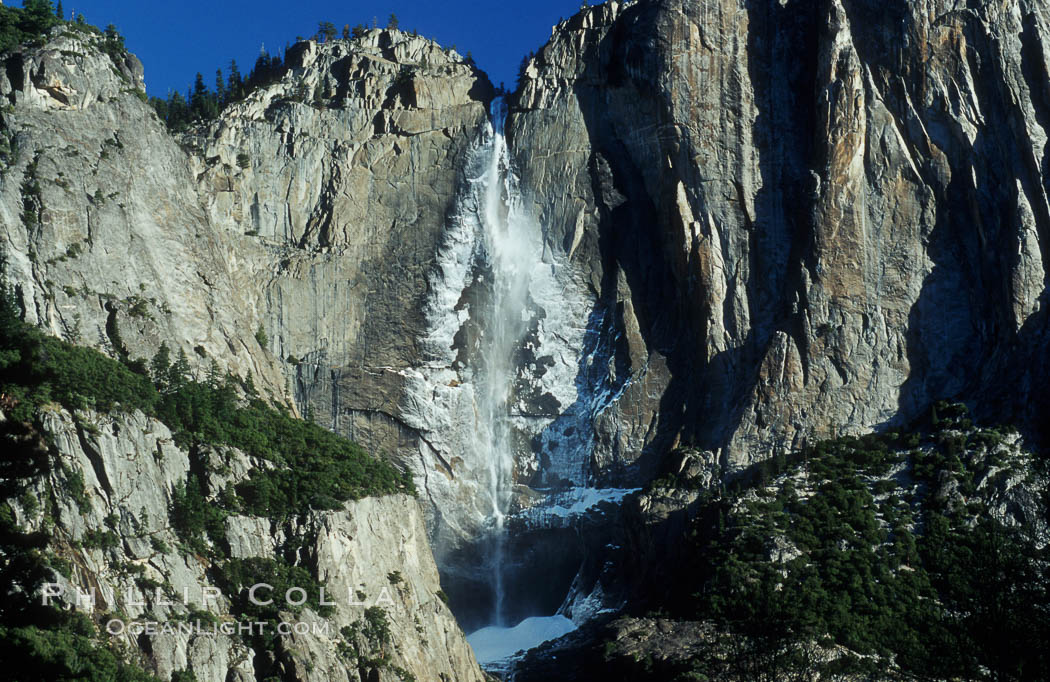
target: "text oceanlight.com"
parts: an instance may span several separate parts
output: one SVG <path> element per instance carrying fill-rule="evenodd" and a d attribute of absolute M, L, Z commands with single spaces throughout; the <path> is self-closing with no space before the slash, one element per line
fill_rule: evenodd
<path fill-rule="evenodd" d="M 194 636 L 239 635 L 256 636 L 276 633 L 283 635 L 293 634 L 302 635 L 309 634 L 331 636 L 331 622 L 323 621 L 310 623 L 281 621 L 276 623 L 263 621 L 210 623 L 201 621 L 181 622 L 142 620 L 130 621 L 114 618 L 106 622 L 105 629 L 108 634 L 116 636 L 127 634 L 136 637 L 140 636 L 171 635 L 179 634 Z"/>

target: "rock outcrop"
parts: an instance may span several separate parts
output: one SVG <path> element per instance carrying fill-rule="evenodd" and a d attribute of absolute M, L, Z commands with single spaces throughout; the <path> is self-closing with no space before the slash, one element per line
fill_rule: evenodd
<path fill-rule="evenodd" d="M 148 360 L 163 342 L 186 353 L 194 365 L 206 368 L 213 359 L 221 369 L 241 376 L 250 375 L 277 400 L 284 399 L 285 385 L 279 362 L 257 341 L 256 334 L 262 315 L 258 293 L 243 285 L 234 269 L 236 246 L 211 227 L 195 187 L 189 160 L 145 101 L 141 64 L 130 54 L 116 61 L 101 49 L 97 35 L 61 26 L 43 47 L 5 55 L 0 87 L 6 108 L 3 114 L 4 161 L 0 174 L 0 217 L 11 282 L 15 285 L 27 320 L 66 340 Z"/>
<path fill-rule="evenodd" d="M 132 55 L 107 49 L 95 31 L 63 24 L 44 43 L 2 56 L 0 91 L 4 104 L 0 129 L 0 239 L 7 257 L 7 275 L 27 321 L 71 342 L 100 349 L 111 356 L 148 361 L 163 344 L 183 353 L 198 378 L 213 370 L 251 379 L 262 395 L 357 440 L 374 452 L 394 454 L 415 435 L 397 420 L 404 369 L 418 360 L 427 272 L 433 263 L 464 155 L 486 115 L 493 88 L 470 61 L 425 39 L 394 30 L 371 30 L 353 41 L 302 42 L 287 51 L 283 77 L 232 106 L 215 122 L 173 138 L 145 100 L 142 67 Z M 367 678 L 376 659 L 420 679 L 478 679 L 481 674 L 458 626 L 442 600 L 424 517 L 415 499 L 392 497 L 351 503 L 343 512 L 312 515 L 289 525 L 262 518 L 229 517 L 225 539 L 233 558 L 274 557 L 290 543 L 308 547 L 321 583 L 355 594 L 386 589 L 393 594 L 388 642 L 381 653 L 362 625 L 350 642 L 339 631 L 360 624 L 362 607 L 338 608 L 334 617 L 301 616 L 330 625 L 328 639 L 293 633 L 263 662 L 237 638 L 173 638 L 148 656 L 162 676 L 192 666 L 202 679 L 248 679 L 271 669 L 301 680 Z M 71 546 L 115 512 L 119 547 L 80 552 L 71 585 L 100 587 L 114 609 L 112 592 L 136 583 L 123 565 L 144 566 L 150 580 L 164 579 L 177 591 L 205 579 L 206 561 L 187 552 L 150 549 L 147 535 L 175 547 L 166 521 L 173 482 L 185 479 L 189 466 L 160 423 L 137 417 L 100 417 L 103 443 L 95 444 L 69 415 L 57 414 L 48 427 L 65 440 L 60 455 L 87 480 L 91 507 L 82 513 L 63 495 L 60 526 Z M 233 476 L 267 464 L 232 453 L 218 453 Z M 131 617 L 171 617 L 168 607 L 120 605 Z M 231 481 L 208 481 L 215 495 Z M 25 516 L 18 521 L 33 528 L 42 520 Z"/>
<path fill-rule="evenodd" d="M 238 278 L 257 294 L 261 321 L 277 358 L 284 360 L 298 405 L 318 421 L 372 449 L 393 453 L 414 434 L 401 422 L 398 407 L 406 369 L 419 363 L 427 273 L 433 267 L 466 152 L 486 118 L 493 87 L 472 63 L 426 39 L 395 30 L 370 30 L 352 42 L 298 43 L 285 54 L 285 77 L 226 109 L 219 121 L 182 138 L 193 150 L 193 170 L 211 225 L 236 243 Z"/>
<path fill-rule="evenodd" d="M 619 403 L 594 420 L 600 438 L 594 464 L 612 477 L 629 464 L 652 472 L 655 454 L 679 442 L 714 451 L 733 469 L 810 440 L 907 421 L 933 399 L 955 397 L 973 402 L 983 414 L 1033 423 L 1043 404 L 1033 381 L 1045 368 L 1044 266 L 1048 223 L 1046 145 L 1049 13 L 1041 3 L 1019 1 L 962 9 L 947 1 L 882 4 L 859 0 L 740 3 L 672 0 L 592 7 L 555 27 L 551 40 L 527 66 L 507 127 L 522 183 L 547 228 L 550 247 L 568 253 L 593 282 L 597 309 L 610 311 L 632 379 Z"/>
<path fill-rule="evenodd" d="M 20 500 L 8 500 L 17 511 L 19 526 L 29 532 L 47 530 L 53 551 L 69 566 L 68 575 L 58 576 L 55 601 L 90 614 L 166 680 L 176 671 L 192 670 L 198 680 L 255 680 L 276 674 L 293 680 L 365 680 L 374 675 L 410 675 L 419 680 L 482 680 L 472 653 L 444 600 L 418 502 L 403 494 L 348 502 L 342 510 L 313 513 L 285 520 L 238 516 L 226 518 L 224 540 L 230 548 L 230 560 L 259 559 L 282 562 L 292 548 L 296 564 L 310 571 L 325 589 L 324 600 L 335 603 L 334 612 L 322 616 L 308 606 L 300 612 L 285 603 L 285 595 L 262 591 L 258 595 L 285 605 L 279 614 L 291 631 L 273 636 L 272 648 L 252 650 L 251 643 L 266 640 L 236 629 L 251 618 L 237 617 L 233 603 L 243 602 L 250 585 L 233 586 L 217 579 L 228 567 L 186 548 L 168 520 L 175 490 L 190 475 L 191 456 L 174 444 L 167 426 L 144 415 L 55 410 L 43 415 L 40 439 L 50 444 L 47 473 L 33 482 L 29 492 L 41 503 L 28 510 Z M 251 469 L 263 465 L 234 449 L 222 448 L 204 454 L 221 465 L 207 482 L 209 500 Z M 350 637 L 344 629 L 366 621 L 368 609 L 387 626 L 383 641 L 371 641 L 360 632 Z M 146 637 L 138 636 L 150 623 L 158 631 Z M 265 581 L 276 582 L 277 575 L 265 574 Z M 180 630 L 180 624 L 195 626 L 191 631 Z"/>

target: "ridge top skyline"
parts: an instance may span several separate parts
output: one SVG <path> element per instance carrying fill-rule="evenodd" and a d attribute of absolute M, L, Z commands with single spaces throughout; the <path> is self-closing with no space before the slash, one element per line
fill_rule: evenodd
<path fill-rule="evenodd" d="M 332 22 L 340 31 L 345 24 L 385 27 L 392 13 L 398 18 L 400 30 L 416 32 L 464 55 L 469 54 L 497 87 L 501 82 L 512 89 L 522 57 L 546 43 L 555 24 L 580 10 L 580 0 L 538 0 L 523 10 L 520 5 L 460 0 L 439 4 L 412 0 L 348 3 L 331 0 L 304 0 L 296 4 L 276 0 L 236 1 L 219 3 L 190 0 L 180 3 L 143 3 L 132 0 L 64 0 L 62 9 L 66 19 L 82 13 L 87 22 L 103 28 L 112 23 L 124 37 L 127 48 L 143 62 L 148 95 L 166 97 L 171 90 L 186 91 L 199 71 L 208 85 L 213 83 L 217 68 L 227 74 L 231 60 L 236 60 L 241 73 L 249 72 L 263 48 L 271 54 L 281 53 L 299 37 L 310 38 L 317 32 L 319 22 Z M 21 1 L 8 4 L 23 6 Z"/>

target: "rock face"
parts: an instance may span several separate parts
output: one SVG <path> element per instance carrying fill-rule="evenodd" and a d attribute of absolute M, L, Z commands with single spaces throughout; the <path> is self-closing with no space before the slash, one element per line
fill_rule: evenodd
<path fill-rule="evenodd" d="M 1033 421 L 1044 406 L 1031 381 L 1045 369 L 1044 252 L 1048 222 L 1046 159 L 1050 11 L 1042 3 L 1008 2 L 960 10 L 946 2 L 883 4 L 859 0 L 741 3 L 674 1 L 593 7 L 556 26 L 550 41 L 528 65 L 507 126 L 518 170 L 552 248 L 568 254 L 593 283 L 597 310 L 608 310 L 631 380 L 619 403 L 594 419 L 600 437 L 594 465 L 613 477 L 628 464 L 652 471 L 650 456 L 678 442 L 717 452 L 723 464 L 735 468 L 811 439 L 862 431 L 911 418 L 932 399 L 957 396 L 974 403 L 983 414 Z"/>
<path fill-rule="evenodd" d="M 284 78 L 228 108 L 217 122 L 184 139 L 194 149 L 193 166 L 202 202 L 215 230 L 236 241 L 240 280 L 257 292 L 263 326 L 276 356 L 285 360 L 297 404 L 320 422 L 374 450 L 395 453 L 401 441 L 412 437 L 396 410 L 406 369 L 419 362 L 427 273 L 434 263 L 465 155 L 486 117 L 492 89 L 486 77 L 462 57 L 425 39 L 394 30 L 370 30 L 353 42 L 299 43 L 288 51 Z"/>
<path fill-rule="evenodd" d="M 7 273 L 27 320 L 68 341 L 139 360 L 151 359 L 162 343 L 185 354 L 200 377 L 215 363 L 219 371 L 251 378 L 263 394 L 357 440 L 377 454 L 394 454 L 415 435 L 397 420 L 404 368 L 417 361 L 426 286 L 464 155 L 486 117 L 493 90 L 484 75 L 456 53 L 404 32 L 373 30 L 352 42 L 300 43 L 288 51 L 283 78 L 228 109 L 217 122 L 174 139 L 144 101 L 141 65 L 131 55 L 108 56 L 95 33 L 66 26 L 57 28 L 44 46 L 2 56 L 0 91 L 5 103 L 0 130 L 0 238 L 9 261 Z M 310 543 L 320 581 L 354 594 L 385 588 L 393 594 L 390 637 L 398 653 L 385 653 L 386 661 L 419 679 L 478 679 L 481 674 L 458 626 L 443 603 L 422 513 L 415 499 L 361 500 L 340 513 L 320 514 L 285 527 L 260 518 L 228 518 L 226 541 L 234 558 L 271 557 L 290 541 Z M 63 456 L 97 477 L 99 495 L 85 518 L 70 506 L 61 520 L 72 542 L 112 512 L 120 515 L 122 546 L 110 552 L 84 552 L 86 567 L 72 582 L 115 590 L 135 582 L 117 569 L 127 560 L 181 588 L 202 579 L 205 563 L 176 551 L 160 555 L 126 526 L 135 523 L 173 544 L 166 523 L 172 483 L 185 478 L 189 466 L 157 422 L 119 424 L 114 463 L 83 467 L 88 450 L 79 452 L 69 415 L 51 425 L 68 440 Z M 339 657 L 340 629 L 361 622 L 361 606 L 336 610 L 329 639 L 292 634 L 266 664 L 295 679 L 371 679 L 369 639 L 356 642 L 357 662 Z M 151 662 L 164 677 L 191 664 L 202 679 L 249 679 L 267 668 L 236 638 L 172 639 Z M 226 452 L 224 464 L 240 477 L 260 463 Z M 136 504 L 124 510 L 113 487 L 118 478 Z M 160 442 L 176 461 L 153 464 L 154 441 Z M 170 615 L 151 602 L 146 611 L 128 606 L 129 616 Z M 230 481 L 208 481 L 216 494 Z"/>
<path fill-rule="evenodd" d="M 302 42 L 289 49 L 282 78 L 226 109 L 219 120 L 173 139 L 142 99 L 142 66 L 130 55 L 115 62 L 100 48 L 98 35 L 62 26 L 44 47 L 6 56 L 0 90 L 10 107 L 4 114 L 0 214 L 10 270 L 28 320 L 67 340 L 148 361 L 163 342 L 186 353 L 200 373 L 216 362 L 220 370 L 251 377 L 275 402 L 284 402 L 373 451 L 410 458 L 418 456 L 416 430 L 405 425 L 401 414 L 407 370 L 420 364 L 428 273 L 433 268 L 466 156 L 484 121 L 494 92 L 486 77 L 468 60 L 425 39 L 395 30 L 371 30 L 352 41 Z"/>
<path fill-rule="evenodd" d="M 161 423 L 141 415 L 54 411 L 43 416 L 43 439 L 51 443 L 49 474 L 35 483 L 31 493 L 44 503 L 30 511 L 13 499 L 20 527 L 32 532 L 47 527 L 53 545 L 72 568 L 59 582 L 59 600 L 99 618 L 120 620 L 108 628 L 164 679 L 179 670 L 191 669 L 199 680 L 255 680 L 274 674 L 293 680 L 353 680 L 387 679 L 398 668 L 420 680 L 482 680 L 472 653 L 442 597 L 437 570 L 428 544 L 420 508 L 415 498 L 399 495 L 349 502 L 341 511 L 317 512 L 285 521 L 237 516 L 226 518 L 226 537 L 233 559 L 275 559 L 294 546 L 298 563 L 310 569 L 325 588 L 325 598 L 336 604 L 333 614 L 322 617 L 307 607 L 300 613 L 282 612 L 282 617 L 303 627 L 275 638 L 273 649 L 261 652 L 248 647 L 252 638 L 212 632 L 213 626 L 244 621 L 231 615 L 231 602 L 245 597 L 213 577 L 224 568 L 182 547 L 168 520 L 175 487 L 188 477 L 191 458 L 173 443 L 170 431 Z M 222 462 L 229 477 L 215 475 L 207 483 L 210 497 L 221 493 L 227 483 L 260 464 L 236 450 L 224 449 L 207 455 Z M 365 620 L 367 607 L 380 608 L 389 629 L 383 644 L 347 637 L 342 629 Z M 195 632 L 163 632 L 141 639 L 132 632 L 133 625 L 152 622 L 178 628 L 180 621 L 200 621 L 202 611 L 211 614 Z M 116 533 L 111 542 L 97 540 L 104 533 Z M 342 653 L 348 647 L 355 651 L 356 660 Z M 94 594 L 93 604 L 76 596 Z M 211 588 L 217 598 L 204 601 Z"/>
<path fill-rule="evenodd" d="M 210 228 L 186 156 L 140 96 L 144 97 L 141 65 L 130 55 L 118 64 L 99 48 L 95 35 L 61 27 L 43 48 L 5 56 L 0 92 L 8 108 L 3 115 L 4 162 L 0 174 L 0 216 L 10 279 L 15 285 L 28 321 L 70 341 L 140 358 L 151 358 L 162 341 L 187 353 L 194 365 L 205 366 L 214 359 L 223 370 L 252 377 L 279 400 L 283 397 L 285 382 L 278 363 L 255 339 L 261 312 L 259 294 L 240 284 L 229 255 L 237 248 L 221 233 Z"/>
<path fill-rule="evenodd" d="M 45 47 L 7 56 L 0 92 L 14 108 L 4 114 L 3 223 L 11 267 L 28 319 L 72 341 L 149 359 L 163 341 L 186 352 L 192 364 L 253 376 L 278 402 L 291 395 L 319 421 L 377 450 L 394 451 L 404 435 L 395 407 L 404 369 L 417 359 L 427 272 L 433 263 L 463 156 L 487 114 L 492 85 L 470 62 L 430 41 L 394 30 L 371 30 L 353 42 L 299 43 L 288 51 L 284 77 L 228 109 L 220 120 L 174 141 L 142 100 L 142 68 L 132 56 L 118 66 L 99 49 L 95 35 L 60 27 Z"/>
<path fill-rule="evenodd" d="M 562 480 L 616 488 L 640 485 L 675 445 L 695 450 L 706 480 L 815 439 L 907 422 L 936 398 L 966 400 L 979 415 L 1036 426 L 1048 407 L 1038 379 L 1046 375 L 1047 141 L 1050 118 L 1050 11 L 1043 3 L 1015 0 L 960 9 L 945 0 L 893 4 L 861 0 L 651 0 L 586 8 L 555 28 L 511 97 L 506 133 L 523 211 L 543 227 L 542 257 L 584 309 L 571 320 L 543 318 L 561 336 L 557 363 L 528 337 L 515 358 L 516 386 L 517 483 Z M 225 110 L 219 119 L 173 139 L 141 99 L 142 68 L 132 56 L 108 56 L 94 34 L 62 26 L 43 47 L 4 55 L 1 72 L 0 181 L 2 237 L 26 319 L 68 340 L 138 359 L 150 358 L 163 342 L 186 353 L 193 367 L 250 376 L 269 395 L 377 452 L 389 452 L 419 474 L 430 537 L 441 537 L 441 513 L 476 495 L 453 451 L 460 446 L 428 412 L 462 395 L 460 353 L 482 327 L 463 323 L 442 350 L 456 357 L 429 374 L 427 307 L 455 239 L 448 220 L 494 93 L 486 77 L 458 54 L 397 30 L 371 30 L 352 41 L 302 42 L 289 49 L 281 78 Z M 231 520 L 230 549 L 244 556 L 272 551 L 257 520 Z M 541 385 L 548 365 L 579 372 L 558 397 Z M 471 292 L 461 287 L 447 303 L 449 318 L 468 317 Z M 422 397 L 409 384 L 424 373 L 439 378 Z M 447 461 L 421 463 L 430 447 Z"/>

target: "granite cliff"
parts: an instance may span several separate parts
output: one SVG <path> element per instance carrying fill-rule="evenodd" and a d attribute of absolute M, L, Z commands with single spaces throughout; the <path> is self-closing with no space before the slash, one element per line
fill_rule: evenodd
<path fill-rule="evenodd" d="M 512 471 L 509 509 L 517 615 L 529 615 L 541 566 L 544 610 L 573 588 L 561 611 L 584 620 L 602 607 L 619 607 L 632 588 L 607 574 L 636 530 L 618 513 L 562 517 L 543 510 L 545 490 L 557 489 L 570 510 L 590 498 L 574 488 L 641 488 L 687 450 L 695 477 L 710 489 L 764 461 L 826 439 L 903 428 L 941 398 L 967 402 L 979 419 L 1015 423 L 1034 445 L 1045 439 L 1046 318 L 1044 253 L 1050 221 L 1046 151 L 1050 104 L 1050 10 L 1036 1 L 960 4 L 952 2 L 643 0 L 588 7 L 556 26 L 506 99 L 504 188 L 502 221 L 515 211 L 541 235 L 533 260 L 550 274 L 530 295 L 528 321 L 507 378 Z M 480 237 L 458 231 L 457 215 L 477 208 L 478 155 L 495 146 L 490 113 L 494 89 L 470 59 L 398 30 L 370 30 L 350 41 L 302 41 L 287 50 L 281 77 L 183 133 L 171 135 L 146 103 L 141 63 L 91 32 L 65 25 L 40 46 L 17 49 L 0 57 L 0 219 L 8 269 L 25 320 L 60 338 L 133 361 L 151 359 L 163 343 L 184 354 L 199 378 L 214 370 L 251 380 L 266 398 L 394 460 L 417 480 L 421 503 L 395 498 L 357 502 L 342 513 L 313 515 L 292 529 L 235 521 L 229 543 L 263 557 L 279 538 L 331 527 L 330 551 L 355 533 L 342 526 L 395 513 L 387 555 L 419 557 L 409 582 L 420 605 L 437 589 L 418 528 L 422 522 L 462 623 L 487 610 L 478 539 L 493 526 L 478 479 L 487 462 L 465 454 L 479 433 L 470 354 L 484 343 L 485 326 L 471 316 L 484 308 L 489 277 Z M 433 620 L 401 633 L 431 661 L 444 640 L 452 653 L 437 669 L 459 678 L 479 674 L 459 633 L 435 602 Z M 280 660 L 302 680 L 312 674 L 293 656 Z M 99 582 L 107 581 L 105 559 L 92 555 Z M 75 416 L 48 416 L 56 434 Z M 164 675 L 185 663 L 154 661 Z M 182 469 L 163 474 L 169 490 Z"/>
<path fill-rule="evenodd" d="M 196 379 L 217 373 L 241 377 L 272 404 L 307 413 L 380 452 L 400 438 L 394 405 L 399 370 L 411 361 L 420 321 L 413 316 L 454 189 L 459 160 L 485 116 L 492 89 L 483 75 L 458 55 L 407 33 L 374 30 L 350 44 L 299 43 L 286 57 L 283 79 L 231 108 L 220 121 L 173 138 L 145 100 L 142 65 L 92 29 L 70 24 L 53 29 L 45 43 L 4 54 L 0 90 L 4 100 L 0 214 L 8 278 L 23 319 L 60 338 L 126 360 L 148 362 L 164 344 L 183 357 Z M 325 634 L 293 633 L 252 649 L 244 636 L 161 635 L 159 639 L 122 635 L 134 658 L 164 679 L 185 670 L 203 679 L 260 679 L 276 673 L 286 679 L 481 679 L 481 673 L 443 597 L 420 505 L 415 497 L 385 496 L 348 503 L 341 512 L 316 512 L 290 520 L 252 516 L 230 516 L 221 543 L 236 561 L 281 559 L 290 550 L 316 579 L 345 592 L 334 614 L 307 610 L 294 616 Z M 180 545 L 168 521 L 174 493 L 203 453 L 180 450 L 160 421 L 118 411 L 111 414 L 39 413 L 38 436 L 57 478 L 32 478 L 27 491 L 46 504 L 26 507 L 11 499 L 18 527 L 31 534 L 47 527 L 73 569 L 61 579 L 66 604 L 77 589 L 95 589 L 99 599 L 82 610 L 95 616 L 118 614 L 126 620 L 180 621 L 211 611 L 209 621 L 236 621 L 231 584 L 219 585 L 224 597 L 209 609 L 164 603 L 213 585 L 213 561 Z M 208 455 L 224 476 L 204 483 L 209 500 L 265 463 L 232 449 Z M 385 590 L 395 603 L 381 620 L 368 620 L 367 601 Z M 302 101 L 304 87 L 325 101 Z M 84 482 L 79 493 L 68 492 L 70 480 Z"/>
<path fill-rule="evenodd" d="M 630 384 L 618 404 L 595 419 L 600 441 L 593 467 L 613 477 L 632 463 L 653 470 L 657 455 L 678 442 L 710 451 L 719 465 L 732 470 L 811 440 L 905 423 L 935 399 L 960 397 L 988 415 L 1036 424 L 1045 406 L 1033 382 L 1045 365 L 1044 258 L 1047 224 L 1046 126 L 1049 14 L 1042 3 L 1013 2 L 960 6 L 951 2 L 684 2 L 670 1 L 595 6 L 562 23 L 528 65 L 514 100 L 508 130 L 523 185 L 547 229 L 550 248 L 566 253 L 590 277 L 596 308 L 609 310 Z"/>
<path fill-rule="evenodd" d="M 250 680 L 270 678 L 309 680 L 429 679 L 479 680 L 484 679 L 454 618 L 445 603 L 418 502 L 408 495 L 372 497 L 348 503 L 339 511 L 314 512 L 285 519 L 243 515 L 228 515 L 219 541 L 228 547 L 229 559 L 217 563 L 213 554 L 188 548 L 169 518 L 179 484 L 185 485 L 195 458 L 201 455 L 215 467 L 206 482 L 206 503 L 214 505 L 228 485 L 267 463 L 228 447 L 191 455 L 175 443 L 166 425 L 139 412 L 106 414 L 56 409 L 41 415 L 42 429 L 25 434 L 0 414 L 5 447 L 23 456 L 31 449 L 43 450 L 44 465 L 12 503 L 19 528 L 30 534 L 46 532 L 58 571 L 46 589 L 54 603 L 93 615 L 110 636 L 109 644 L 133 652 L 132 658 L 164 680 L 181 671 L 192 672 L 197 680 Z M 259 600 L 274 599 L 275 617 L 297 629 L 277 633 L 278 620 L 246 635 L 241 624 L 267 620 L 266 614 L 245 618 L 243 590 L 222 576 L 249 562 L 265 567 L 257 576 L 269 586 L 259 593 Z M 277 567 L 288 552 L 324 586 L 325 594 L 306 594 L 306 608 L 281 593 Z M 383 637 L 372 637 L 365 626 L 373 620 L 384 625 Z M 306 589 L 311 586 L 295 581 L 287 586 Z M 336 605 L 323 610 L 320 600 Z"/>

